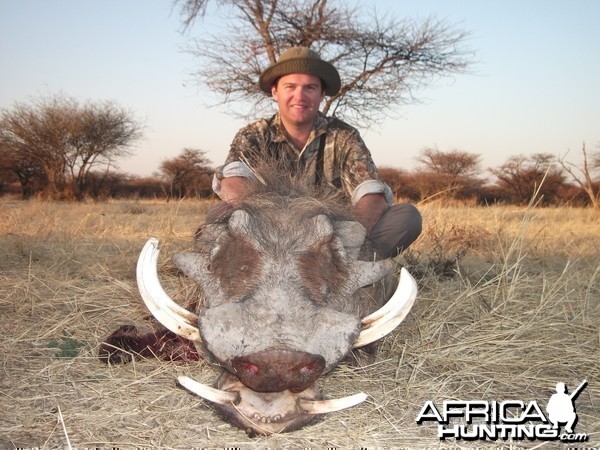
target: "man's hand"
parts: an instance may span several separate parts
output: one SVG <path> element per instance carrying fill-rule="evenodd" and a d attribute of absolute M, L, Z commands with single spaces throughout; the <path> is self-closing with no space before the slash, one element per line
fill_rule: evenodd
<path fill-rule="evenodd" d="M 239 176 L 235 176 L 221 179 L 221 191 L 220 196 L 222 200 L 233 205 L 237 205 L 240 199 L 244 194 L 248 187 L 248 181 L 246 178 Z"/>
<path fill-rule="evenodd" d="M 360 223 L 367 229 L 367 233 L 369 233 L 380 218 L 381 216 L 388 207 L 387 203 L 383 194 L 366 194 L 354 205 L 354 210 Z"/>

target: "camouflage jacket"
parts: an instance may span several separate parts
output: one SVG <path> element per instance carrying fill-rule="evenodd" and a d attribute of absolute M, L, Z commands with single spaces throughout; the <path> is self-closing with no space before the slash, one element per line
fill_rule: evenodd
<path fill-rule="evenodd" d="M 357 130 L 340 120 L 319 113 L 305 147 L 301 150 L 297 149 L 287 138 L 278 113 L 272 117 L 254 122 L 241 129 L 234 138 L 225 164 L 217 169 L 213 183 L 213 188 L 218 195 L 220 193 L 220 179 L 232 176 L 252 177 L 257 175 L 256 168 L 262 164 L 274 164 L 287 170 L 293 175 L 300 177 L 306 184 L 328 186 L 345 192 L 354 204 L 364 195 L 372 193 L 382 193 L 391 204 L 391 191 L 388 186 L 381 182 L 369 151 Z"/>

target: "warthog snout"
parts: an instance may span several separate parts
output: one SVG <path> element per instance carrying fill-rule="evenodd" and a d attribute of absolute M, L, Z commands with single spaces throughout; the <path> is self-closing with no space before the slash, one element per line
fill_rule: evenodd
<path fill-rule="evenodd" d="M 289 390 L 296 393 L 303 391 L 315 383 L 324 370 L 326 363 L 322 356 L 298 351 L 278 350 L 270 350 L 233 358 L 232 366 L 236 374 L 242 383 L 251 389 L 258 392 L 278 392 Z"/>

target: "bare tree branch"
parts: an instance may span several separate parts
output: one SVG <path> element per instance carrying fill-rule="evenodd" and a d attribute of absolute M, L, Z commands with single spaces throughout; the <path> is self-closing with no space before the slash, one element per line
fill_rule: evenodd
<path fill-rule="evenodd" d="M 183 31 L 185 31 L 192 27 L 192 26 L 198 17 L 204 17 L 207 8 L 208 0 L 173 0 L 173 5 L 175 6 L 180 5 L 181 11 L 182 21 L 183 27 Z"/>
<path fill-rule="evenodd" d="M 18 103 L 11 109 L 3 110 L 0 115 L 0 145 L 5 153 L 18 163 L 15 168 L 22 171 L 24 165 L 40 169 L 45 179 L 46 196 L 53 198 L 74 195 L 80 198 L 84 191 L 91 169 L 101 165 L 109 165 L 117 158 L 129 154 L 128 146 L 141 136 L 140 126 L 129 113 L 111 102 L 79 104 L 75 99 L 59 95 L 49 98 L 36 99 L 30 104 Z"/>
<path fill-rule="evenodd" d="M 583 167 L 579 167 L 572 163 L 565 160 L 566 155 L 557 159 L 562 167 L 583 190 L 588 197 L 593 207 L 597 209 L 600 208 L 600 193 L 599 182 L 594 182 L 592 175 L 592 171 L 600 167 L 600 153 L 594 155 L 590 165 L 589 157 L 586 148 L 585 141 L 582 145 Z"/>
<path fill-rule="evenodd" d="M 272 110 L 272 101 L 258 89 L 257 81 L 261 72 L 287 48 L 294 45 L 309 46 L 337 67 L 342 79 L 342 87 L 336 97 L 327 98 L 322 111 L 343 118 L 358 126 L 368 127 L 393 114 L 396 108 L 415 101 L 416 91 L 442 77 L 465 72 L 471 64 L 471 54 L 463 48 L 467 33 L 436 19 L 415 20 L 386 18 L 366 14 L 359 9 L 346 6 L 339 2 L 324 0 L 219 0 L 218 4 L 229 19 L 226 31 L 220 34 L 194 39 L 189 50 L 199 60 L 198 69 L 194 75 L 198 84 L 207 86 L 222 97 L 222 105 L 237 106 L 238 116 L 250 119 Z M 185 26 L 205 13 L 208 0 L 176 0 L 176 4 L 181 5 Z"/>

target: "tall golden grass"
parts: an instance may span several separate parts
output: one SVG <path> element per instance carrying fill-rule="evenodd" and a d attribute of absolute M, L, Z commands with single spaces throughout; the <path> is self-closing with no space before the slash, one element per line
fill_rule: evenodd
<path fill-rule="evenodd" d="M 192 290 L 191 283 L 178 277 L 169 256 L 192 246 L 192 234 L 203 219 L 208 202 L 116 202 L 88 204 L 0 201 L 0 205 L 0 342 L 2 370 L 0 377 L 0 447 L 79 448 L 97 447 L 144 448 L 239 447 L 249 448 L 372 447 L 557 447 L 561 444 L 538 441 L 439 441 L 435 424 L 415 424 L 416 415 L 427 400 L 538 400 L 544 406 L 559 380 L 573 388 L 585 378 L 589 383 L 576 402 L 578 417 L 577 432 L 589 434 L 588 446 L 600 445 L 600 216 L 592 210 L 501 207 L 461 207 L 423 206 L 424 233 L 405 258 L 399 258 L 418 278 L 420 292 L 416 306 L 398 330 L 385 339 L 376 361 L 366 369 L 342 366 L 324 379 L 323 388 L 327 396 L 341 396 L 363 391 L 370 396 L 364 405 L 325 416 L 319 423 L 296 432 L 252 439 L 219 419 L 204 402 L 175 385 L 177 375 L 185 374 L 210 385 L 218 372 L 206 362 L 179 366 L 156 360 L 140 360 L 125 366 L 105 366 L 96 358 L 98 344 L 119 325 L 130 323 L 149 330 L 153 323 L 135 288 L 135 264 L 139 250 L 150 235 L 160 239 L 162 251 L 159 270 L 164 288 L 182 303 Z"/>

